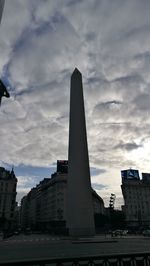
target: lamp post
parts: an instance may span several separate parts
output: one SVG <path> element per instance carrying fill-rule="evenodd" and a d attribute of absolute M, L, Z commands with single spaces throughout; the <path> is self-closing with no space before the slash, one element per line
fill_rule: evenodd
<path fill-rule="evenodd" d="M 115 194 L 111 193 L 109 204 L 109 206 L 110 210 L 114 210 L 114 207 L 116 196 Z"/>
<path fill-rule="evenodd" d="M 5 86 L 4 84 L 0 79 L 0 105 L 1 107 L 1 103 L 2 97 L 6 97 L 9 98 L 10 96 L 10 95 Z"/>
<path fill-rule="evenodd" d="M 9 98 L 7 97 L 11 97 L 10 96 L 5 86 L 1 80 L 0 81 L 0 104 L 1 106 L 1 101 L 3 96 Z M 1 24 L 1 20 L 4 7 L 5 1 L 6 0 L 0 0 L 0 22 Z"/>
<path fill-rule="evenodd" d="M 2 97 L 6 97 L 8 98 L 10 97 L 9 93 L 6 88 L 3 82 L 0 80 L 0 105 L 1 107 L 1 103 Z M 1 217 L 0 218 L 3 231 L 3 238 L 7 237 L 6 236 L 6 228 L 7 224 L 6 221 L 7 221 L 5 217 L 5 213 L 4 208 L 3 206 L 3 212 Z M 1 1 L 0 3 L 1 4 Z M 1 9 L 1 6 L 0 7 Z"/>
<path fill-rule="evenodd" d="M 116 196 L 115 194 L 111 193 L 109 204 L 109 212 L 111 225 L 112 229 L 114 227 L 113 223 L 114 225 L 114 207 Z"/>
<path fill-rule="evenodd" d="M 1 21 L 2 15 L 4 6 L 5 0 L 0 0 L 0 23 Z"/>

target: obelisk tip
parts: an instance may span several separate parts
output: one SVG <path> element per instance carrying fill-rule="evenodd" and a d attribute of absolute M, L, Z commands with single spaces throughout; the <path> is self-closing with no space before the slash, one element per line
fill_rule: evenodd
<path fill-rule="evenodd" d="M 72 75 L 76 74 L 80 74 L 81 76 L 81 72 L 77 69 L 79 68 L 75 68 L 72 74 Z"/>

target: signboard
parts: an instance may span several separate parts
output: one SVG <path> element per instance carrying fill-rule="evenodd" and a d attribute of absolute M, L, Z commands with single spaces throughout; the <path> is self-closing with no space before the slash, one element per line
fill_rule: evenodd
<path fill-rule="evenodd" d="M 139 175 L 139 171 L 134 169 L 130 169 L 126 170 L 122 170 L 121 172 L 121 176 L 123 180 L 128 179 L 135 179 L 139 180 L 140 179 Z"/>
<path fill-rule="evenodd" d="M 68 173 L 68 160 L 57 160 L 57 173 Z"/>

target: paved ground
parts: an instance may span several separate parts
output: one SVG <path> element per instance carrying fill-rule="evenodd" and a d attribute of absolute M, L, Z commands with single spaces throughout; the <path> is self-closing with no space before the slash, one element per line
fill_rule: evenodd
<path fill-rule="evenodd" d="M 20 235 L 18 236 L 14 236 L 6 240 L 0 240 L 0 262 L 7 261 L 22 260 L 26 259 L 51 258 L 70 257 L 89 256 L 108 254 L 125 253 L 129 253 L 150 252 L 150 238 L 143 237 L 137 236 L 133 237 L 117 238 L 112 238 L 109 236 L 105 237 L 105 236 L 96 237 L 92 239 L 84 239 L 76 240 L 62 239 L 62 238 L 45 235 L 30 235 L 28 236 Z"/>

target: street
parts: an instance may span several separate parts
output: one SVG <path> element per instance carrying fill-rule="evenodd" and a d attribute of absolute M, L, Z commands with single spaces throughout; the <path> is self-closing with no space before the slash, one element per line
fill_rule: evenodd
<path fill-rule="evenodd" d="M 30 235 L 26 236 L 22 235 L 18 235 L 5 240 L 0 240 L 0 262 L 9 261 L 21 260 L 28 259 L 42 259 L 67 257 L 94 256 L 109 254 L 124 253 L 133 253 L 150 252 L 150 238 L 145 237 L 141 236 L 130 237 L 114 238 L 102 236 L 98 236 L 92 239 L 83 239 L 77 240 L 63 239 L 56 236 L 42 235 Z"/>

